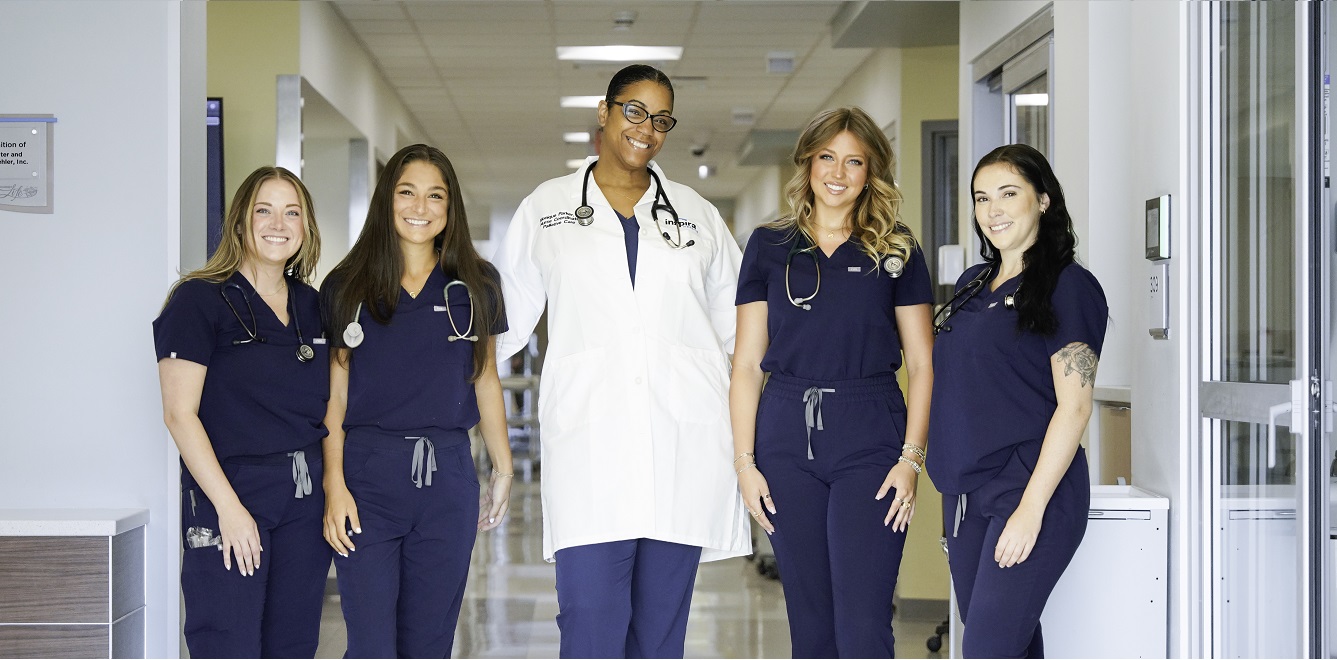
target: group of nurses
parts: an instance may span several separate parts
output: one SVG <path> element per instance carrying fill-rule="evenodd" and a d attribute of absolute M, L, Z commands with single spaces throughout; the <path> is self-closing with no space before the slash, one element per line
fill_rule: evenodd
<path fill-rule="evenodd" d="M 901 198 L 893 177 L 894 158 L 887 138 L 868 115 L 856 107 L 819 113 L 802 133 L 794 153 L 795 174 L 786 189 L 793 213 L 753 231 L 744 255 L 737 295 L 738 336 L 730 395 L 734 434 L 734 467 L 746 506 L 771 537 L 786 598 L 793 658 L 890 657 L 895 653 L 891 622 L 894 590 L 925 451 L 929 398 L 933 383 L 930 279 L 923 255 L 897 215 Z M 903 354 L 908 377 L 909 410 L 895 377 Z"/>
<path fill-rule="evenodd" d="M 363 230 L 348 254 L 326 279 L 321 292 L 327 334 L 334 338 L 324 450 L 326 463 L 324 536 L 337 554 L 335 565 L 348 636 L 347 657 L 449 657 L 477 531 L 495 528 L 506 514 L 513 472 L 493 337 L 506 329 L 499 279 L 494 269 L 476 253 L 470 238 L 460 185 L 450 161 L 439 149 L 419 144 L 400 149 L 387 163 L 375 189 Z M 482 504 L 467 430 L 478 424 L 493 466 Z"/>
<path fill-rule="evenodd" d="M 313 657 L 316 650 L 322 598 L 332 551 L 321 537 L 323 509 L 321 440 L 329 386 L 329 369 L 316 292 L 307 282 L 319 259 L 320 241 L 309 194 L 298 178 L 284 168 L 262 167 L 242 182 L 224 219 L 218 249 L 203 267 L 186 275 L 174 287 L 153 327 L 166 424 L 181 454 L 182 591 L 186 610 L 184 633 L 192 657 Z"/>
<path fill-rule="evenodd" d="M 927 466 L 936 486 L 947 498 L 943 510 L 950 569 L 965 630 L 961 648 L 966 657 L 1043 657 L 1043 641 L 1039 621 L 1044 605 L 1084 536 L 1091 491 L 1085 454 L 1079 443 L 1092 409 L 1094 383 L 1109 312 L 1102 288 L 1090 272 L 1074 261 L 1075 235 L 1060 183 L 1043 155 L 1027 145 L 1007 145 L 988 153 L 975 168 L 971 181 L 977 234 L 984 263 L 971 267 L 958 279 L 956 297 L 939 313 L 934 354 L 935 379 L 928 432 L 932 454 Z"/>
<path fill-rule="evenodd" d="M 731 445 L 727 391 L 735 328 L 734 299 L 740 251 L 717 210 L 689 187 L 670 180 L 653 161 L 675 124 L 673 87 L 665 74 L 646 65 L 631 65 L 614 75 L 598 108 L 599 155 L 572 174 L 543 183 L 521 203 L 495 259 L 506 293 L 509 327 L 497 344 L 502 359 L 525 346 L 546 305 L 549 337 L 538 413 L 544 432 L 542 447 L 543 554 L 555 563 L 562 657 L 682 657 L 696 568 L 700 562 L 748 554 L 751 546 L 747 518 L 730 464 Z"/>

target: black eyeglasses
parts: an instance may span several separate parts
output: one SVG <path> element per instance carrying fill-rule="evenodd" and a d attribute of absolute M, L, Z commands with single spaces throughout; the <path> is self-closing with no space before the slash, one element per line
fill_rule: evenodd
<path fill-rule="evenodd" d="M 616 101 L 609 101 L 608 104 L 622 106 L 622 113 L 627 120 L 634 124 L 641 124 L 650 118 L 653 129 L 658 132 L 666 133 L 673 129 L 677 122 L 676 118 L 666 114 L 658 114 L 652 115 L 643 107 Z"/>

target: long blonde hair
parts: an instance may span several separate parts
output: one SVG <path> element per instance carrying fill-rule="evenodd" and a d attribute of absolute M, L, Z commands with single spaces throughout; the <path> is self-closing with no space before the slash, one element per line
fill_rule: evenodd
<path fill-rule="evenodd" d="M 865 150 L 867 163 L 867 189 L 860 191 L 851 214 L 852 238 L 860 243 L 863 252 L 873 260 L 876 270 L 885 256 L 894 255 L 908 263 L 911 251 L 916 242 L 911 230 L 899 220 L 899 209 L 903 198 L 893 176 L 895 158 L 887 138 L 873 120 L 859 107 L 847 107 L 822 112 L 812 119 L 799 138 L 792 157 L 797 170 L 785 187 L 785 194 L 792 213 L 765 225 L 778 230 L 803 233 L 812 244 L 817 244 L 812 230 L 814 194 L 810 184 L 812 159 L 842 131 L 849 131 Z"/>
<path fill-rule="evenodd" d="M 309 283 L 320 257 L 320 237 L 313 204 L 308 190 L 296 175 L 282 167 L 262 166 L 251 173 L 243 182 L 232 199 L 228 212 L 223 220 L 219 245 L 214 253 L 202 267 L 186 274 L 172 287 L 167 296 L 169 301 L 182 281 L 197 279 L 218 283 L 225 281 L 240 269 L 246 256 L 246 239 L 252 232 L 252 210 L 262 185 L 269 180 L 281 180 L 292 184 L 297 192 L 304 225 L 304 237 L 302 246 L 285 264 L 284 272 L 302 281 Z"/>

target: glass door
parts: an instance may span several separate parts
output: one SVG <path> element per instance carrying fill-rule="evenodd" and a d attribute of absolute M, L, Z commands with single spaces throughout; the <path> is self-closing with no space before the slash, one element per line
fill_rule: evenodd
<path fill-rule="evenodd" d="M 1323 397 L 1327 389 L 1326 344 L 1329 249 L 1315 194 L 1322 186 L 1315 135 L 1321 135 L 1321 113 L 1315 112 L 1321 89 L 1315 71 L 1319 4 L 1300 3 L 1214 3 L 1209 6 L 1208 77 L 1210 81 L 1207 183 L 1203 301 L 1202 383 L 1199 393 L 1211 502 L 1204 514 L 1211 517 L 1210 636 L 1212 657 L 1312 657 L 1323 651 L 1324 554 L 1327 546 L 1326 507 L 1327 464 L 1318 461 L 1325 442 Z"/>

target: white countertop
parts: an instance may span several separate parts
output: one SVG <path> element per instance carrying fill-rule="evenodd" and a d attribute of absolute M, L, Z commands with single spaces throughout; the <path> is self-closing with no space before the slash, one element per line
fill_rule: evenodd
<path fill-rule="evenodd" d="M 1168 498 L 1163 497 L 1137 487 L 1128 485 L 1092 485 L 1090 509 L 1117 510 L 1168 510 L 1169 506 Z"/>
<path fill-rule="evenodd" d="M 147 524 L 149 519 L 149 511 L 145 509 L 105 509 L 89 508 L 83 509 L 51 508 L 47 509 L 0 509 L 0 536 L 113 536 Z"/>

